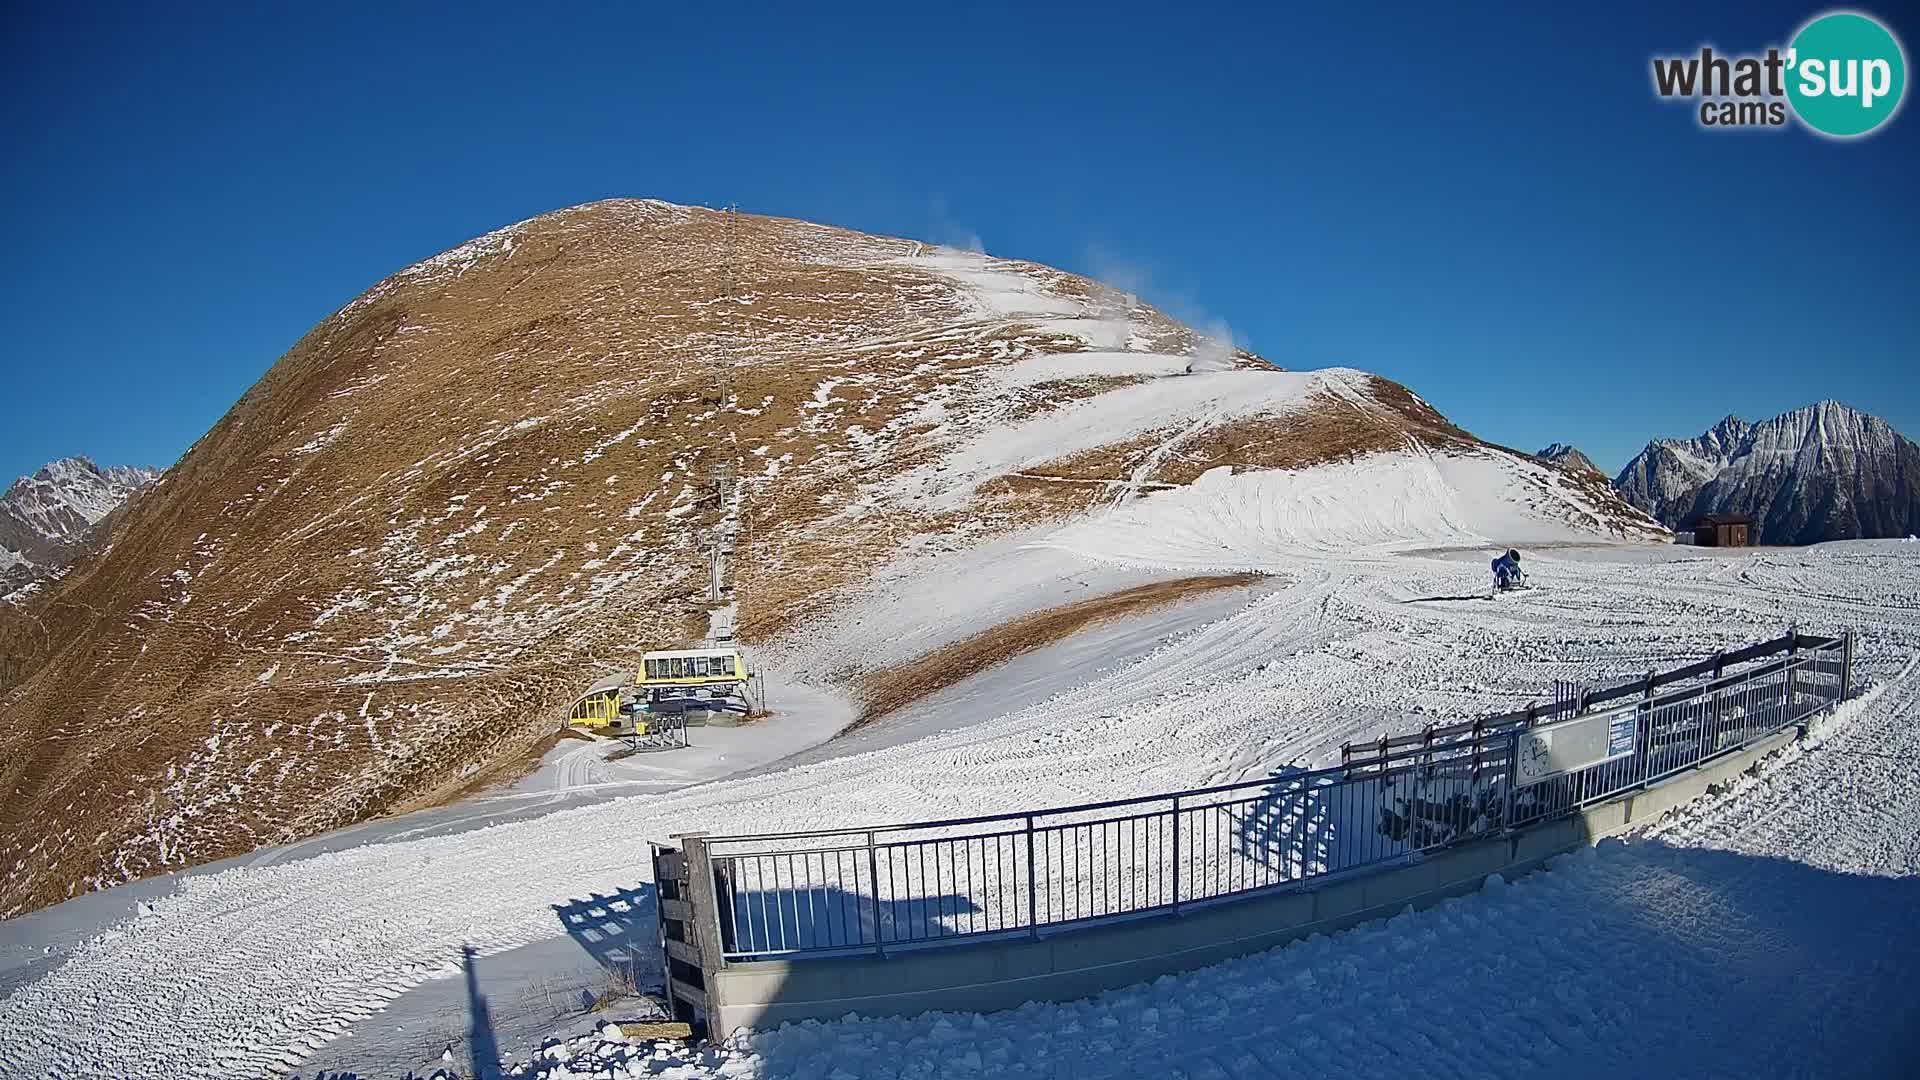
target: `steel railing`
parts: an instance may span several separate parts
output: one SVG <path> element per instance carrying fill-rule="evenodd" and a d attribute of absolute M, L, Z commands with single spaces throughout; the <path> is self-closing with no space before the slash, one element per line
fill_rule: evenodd
<path fill-rule="evenodd" d="M 1188 791 L 1019 813 L 851 829 L 707 838 L 722 952 L 728 960 L 860 953 L 873 954 L 1003 935 L 1031 935 L 1305 885 L 1564 814 L 1648 784 L 1796 725 L 1845 696 L 1850 669 L 1852 637 L 1821 638 L 1791 633 L 1780 639 L 1606 689 L 1585 692 L 1563 708 L 1539 708 L 1345 748 L 1340 766 Z M 1534 744 L 1571 725 L 1605 719 L 1619 754 L 1594 764 L 1532 776 Z"/>

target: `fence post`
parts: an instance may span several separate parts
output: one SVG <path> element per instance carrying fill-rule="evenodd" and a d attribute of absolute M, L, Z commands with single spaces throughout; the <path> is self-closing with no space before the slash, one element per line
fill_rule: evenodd
<path fill-rule="evenodd" d="M 1033 815 L 1029 814 L 1025 818 L 1025 842 L 1028 868 L 1027 901 L 1030 933 L 1036 940 L 1039 936 L 1039 923 L 1037 917 L 1037 863 L 1035 855 L 1035 847 Z"/>
<path fill-rule="evenodd" d="M 1845 701 L 1850 693 L 1851 676 L 1854 648 L 1854 632 L 1850 629 L 1844 632 L 1842 639 L 1842 659 L 1839 695 L 1837 701 Z"/>
<path fill-rule="evenodd" d="M 1801 719 L 1798 703 L 1798 631 L 1790 630 L 1788 636 L 1789 641 L 1787 651 L 1788 661 L 1786 673 L 1789 718 L 1797 722 Z M 1804 727 L 1800 735 L 1805 735 Z"/>
<path fill-rule="evenodd" d="M 872 923 L 875 942 L 876 955 L 884 959 L 885 955 L 880 903 L 878 893 L 878 879 L 877 854 L 873 831 L 868 831 L 865 835 L 872 907 Z"/>
<path fill-rule="evenodd" d="M 1475 822 L 1484 818 L 1488 809 L 1486 793 L 1480 786 L 1481 774 L 1482 744 L 1484 717 L 1475 716 L 1472 731 L 1472 753 L 1468 789 L 1470 793 L 1469 802 L 1463 809 L 1463 820 L 1460 827 L 1460 834 L 1467 834 Z M 1479 835 L 1476 829 L 1472 835 Z"/>
<path fill-rule="evenodd" d="M 1508 738 L 1509 744 L 1505 799 L 1505 809 L 1503 815 L 1503 830 L 1511 832 L 1515 827 L 1515 808 L 1517 777 L 1517 767 L 1519 743 L 1524 731 L 1509 732 Z M 1529 728 L 1531 723 L 1533 707 L 1530 703 L 1529 708 Z"/>
<path fill-rule="evenodd" d="M 707 1022 L 711 1031 L 720 1028 L 718 1010 L 723 1004 L 718 993 L 719 984 L 713 975 L 726 967 L 722 930 L 716 892 L 716 878 L 704 831 L 674 836 L 681 843 L 687 871 L 687 893 L 685 898 L 690 910 L 688 922 L 700 960 Z"/>
<path fill-rule="evenodd" d="M 1177 914 L 1181 901 L 1181 872 L 1183 868 L 1181 834 L 1181 796 L 1175 793 L 1172 797 L 1172 855 L 1173 869 L 1172 892 L 1172 908 Z"/>
<path fill-rule="evenodd" d="M 1639 723 L 1643 725 L 1642 733 L 1637 735 L 1636 753 L 1641 761 L 1641 786 L 1645 786 L 1650 775 L 1653 752 L 1653 714 L 1658 674 L 1657 669 L 1649 671 L 1643 693 L 1641 718 Z"/>

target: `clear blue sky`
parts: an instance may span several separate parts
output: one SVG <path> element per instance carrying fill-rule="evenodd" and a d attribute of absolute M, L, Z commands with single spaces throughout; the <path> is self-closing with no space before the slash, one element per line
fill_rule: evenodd
<path fill-rule="evenodd" d="M 500 225 L 580 201 L 627 194 L 779 214 L 949 243 L 975 236 L 991 252 L 1118 278 L 1181 317 L 1229 325 L 1242 343 L 1291 368 L 1349 364 L 1398 378 L 1482 437 L 1527 449 L 1570 440 L 1613 470 L 1651 436 L 1694 435 L 1729 411 L 1756 418 L 1835 396 L 1920 435 L 1919 113 L 1911 103 L 1878 136 L 1845 144 L 1797 130 L 1718 134 L 1698 130 L 1687 107 L 1653 99 L 1647 62 L 1709 43 L 1732 52 L 1784 43 L 1817 6 L 1655 4 L 1601 14 L 1494 5 L 1209 9 L 810 5 L 798 10 L 680 5 L 182 5 L 144 9 L 20 3 L 0 12 L 0 200 L 7 240 L 0 300 L 0 473 L 9 477 L 71 452 L 109 462 L 170 463 L 309 327 L 387 273 Z M 1914 55 L 1920 20 L 1882 9 Z"/>

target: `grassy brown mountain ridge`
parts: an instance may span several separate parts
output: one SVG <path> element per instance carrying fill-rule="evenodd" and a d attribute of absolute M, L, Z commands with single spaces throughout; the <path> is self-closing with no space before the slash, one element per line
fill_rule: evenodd
<path fill-rule="evenodd" d="M 1114 291 L 1057 270 L 785 220 L 622 199 L 559 211 L 484 236 L 385 279 L 300 339 L 166 475 L 112 518 L 105 542 L 42 592 L 0 609 L 0 647 L 17 660 L 0 696 L 0 914 L 19 913 L 88 889 L 299 838 L 384 812 L 428 804 L 549 737 L 569 700 L 598 674 L 630 667 L 643 650 L 698 638 L 705 625 L 705 535 L 731 508 L 739 520 L 735 578 L 743 637 L 765 640 L 839 596 L 912 537 L 959 546 L 1196 476 L 1210 467 L 1284 468 L 1404 446 L 1480 445 L 1395 383 L 1357 373 L 1321 384 L 1301 407 L 1228 409 L 1064 444 L 1016 467 L 965 471 L 966 450 L 1011 425 L 1038 425 L 1097 401 L 1145 399 L 1155 389 L 1132 356 L 1184 357 L 1250 385 L 1271 370 Z M 718 505 L 710 471 L 722 463 L 738 478 L 732 508 Z"/>

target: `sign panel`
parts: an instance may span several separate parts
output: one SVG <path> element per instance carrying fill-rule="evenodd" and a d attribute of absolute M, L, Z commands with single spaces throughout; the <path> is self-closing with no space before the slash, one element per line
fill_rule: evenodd
<path fill-rule="evenodd" d="M 1631 708 L 1607 713 L 1599 713 L 1524 732 L 1519 736 L 1515 778 L 1520 786 L 1535 784 L 1557 775 L 1583 769 L 1633 754 L 1636 747 L 1637 735 L 1636 710 Z"/>
<path fill-rule="evenodd" d="M 1613 712 L 1609 717 L 1607 760 L 1631 755 L 1636 748 L 1637 710 Z"/>

